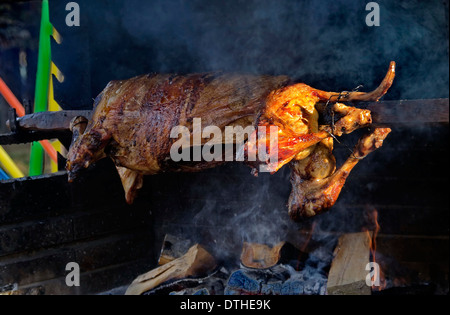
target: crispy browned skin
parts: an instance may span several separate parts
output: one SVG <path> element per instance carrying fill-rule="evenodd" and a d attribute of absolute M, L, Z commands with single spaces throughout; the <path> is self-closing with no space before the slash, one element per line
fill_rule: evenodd
<path fill-rule="evenodd" d="M 216 161 L 209 162 L 203 161 L 189 165 L 171 162 L 170 147 L 177 139 L 170 138 L 171 129 L 176 126 L 186 126 L 192 135 L 194 118 L 201 118 L 202 127 L 210 125 L 218 126 L 223 132 L 225 126 L 246 126 L 276 127 L 278 136 L 278 160 L 274 163 L 267 160 L 247 162 L 255 171 L 260 164 L 270 164 L 273 173 L 287 163 L 291 163 L 293 191 L 289 200 L 289 212 L 293 220 L 308 217 L 332 206 L 336 200 L 350 169 L 347 162 L 337 172 L 333 152 L 333 141 L 330 135 L 339 136 L 349 133 L 356 129 L 370 125 L 371 121 L 370 111 L 344 105 L 337 101 L 375 101 L 384 95 L 391 85 L 395 75 L 395 63 L 391 62 L 386 76 L 379 87 L 370 93 L 358 92 L 328 92 L 315 89 L 303 83 L 292 84 L 287 76 L 265 76 L 209 73 L 185 75 L 156 74 L 140 76 L 127 80 L 110 82 L 95 101 L 95 112 L 83 134 L 73 141 L 68 155 L 67 166 L 70 182 L 74 179 L 79 171 L 101 158 L 108 156 L 115 162 L 124 187 L 127 202 L 131 203 L 142 184 L 143 176 L 165 171 L 195 171 L 218 165 Z M 257 151 L 259 141 L 265 142 L 270 152 L 269 134 L 250 137 L 243 147 L 244 156 Z M 338 118 L 334 124 L 319 126 L 319 114 L 332 110 Z M 383 139 L 388 132 L 384 132 L 383 138 L 378 131 L 370 139 Z M 365 150 L 361 158 L 374 150 Z"/>
<path fill-rule="evenodd" d="M 245 127 L 254 124 L 263 107 L 264 101 L 270 92 L 288 84 L 290 79 L 285 76 L 262 76 L 227 74 L 208 74 L 175 75 L 165 74 L 142 75 L 128 80 L 110 82 L 95 101 L 94 114 L 85 131 L 77 140 L 73 142 L 69 151 L 66 167 L 71 181 L 75 178 L 78 172 L 106 155 L 112 158 L 116 165 L 136 172 L 141 175 L 153 174 L 178 167 L 182 170 L 200 170 L 211 166 L 215 163 L 198 163 L 194 166 L 170 163 L 169 155 L 171 146 L 177 139 L 170 138 L 171 129 L 178 125 L 188 127 L 192 133 L 194 118 L 201 118 L 202 126 L 215 125 L 223 130 L 225 126 L 241 125 Z M 126 198 L 130 203 L 133 198 Z M 134 186 L 129 182 L 127 186 Z"/>
<path fill-rule="evenodd" d="M 327 92 L 318 90 L 301 83 L 292 85 L 272 92 L 267 99 L 265 109 L 257 125 L 265 126 L 267 131 L 271 126 L 277 126 L 279 130 L 278 139 L 278 161 L 270 168 L 275 172 L 288 162 L 292 167 L 291 180 L 293 188 L 288 202 L 289 214 L 293 220 L 298 221 L 324 211 L 334 205 L 351 170 L 358 161 L 374 150 L 382 145 L 382 141 L 391 130 L 379 129 L 372 135 L 377 141 L 378 145 L 371 150 L 366 150 L 358 159 L 350 158 L 336 172 L 336 161 L 332 153 L 333 147 L 333 136 L 341 136 L 363 127 L 369 126 L 372 122 L 370 111 L 345 105 L 336 101 L 378 101 L 387 91 L 392 84 L 395 74 L 395 63 L 391 62 L 387 74 L 378 88 L 370 93 L 356 92 Z M 339 118 L 334 124 L 318 126 L 318 113 L 330 110 Z M 258 141 L 265 141 L 270 149 L 268 136 L 257 135 L 250 138 L 245 147 L 246 153 L 258 150 Z M 256 170 L 257 163 L 249 162 L 248 164 Z"/>
<path fill-rule="evenodd" d="M 291 160 L 301 160 L 309 156 L 314 149 L 316 144 L 332 134 L 338 136 L 349 133 L 359 128 L 367 126 L 372 122 L 370 111 L 347 106 L 336 101 L 378 101 L 387 91 L 392 84 L 395 74 L 395 63 L 391 62 L 387 73 L 379 87 L 370 93 L 358 92 L 328 92 L 315 89 L 303 83 L 294 84 L 271 92 L 267 98 L 264 110 L 258 122 L 258 126 L 263 126 L 268 130 L 271 126 L 275 126 L 279 129 L 278 138 L 278 163 L 271 167 L 276 171 Z M 326 105 L 331 106 L 331 111 L 342 117 L 334 125 L 319 129 L 318 121 L 319 113 L 327 110 Z M 250 138 L 258 140 L 246 144 L 245 152 L 257 150 L 257 141 L 269 141 L 268 137 L 258 135 Z"/>

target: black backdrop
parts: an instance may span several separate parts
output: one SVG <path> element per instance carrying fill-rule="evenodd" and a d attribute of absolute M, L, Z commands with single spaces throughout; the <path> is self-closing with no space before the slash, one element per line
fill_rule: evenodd
<path fill-rule="evenodd" d="M 429 1 L 378 1 L 380 9 L 380 26 L 368 27 L 365 22 L 367 1 L 338 0 L 334 1 L 293 1 L 249 0 L 245 1 L 161 0 L 150 1 L 140 0 L 79 0 L 80 12 L 80 26 L 68 27 L 65 23 L 67 1 L 50 0 L 50 16 L 53 23 L 65 39 L 62 45 L 53 44 L 53 59 L 66 76 L 66 82 L 55 87 L 57 100 L 65 109 L 90 108 L 93 99 L 110 80 L 127 78 L 149 72 L 176 72 L 181 73 L 211 71 L 215 70 L 288 75 L 297 80 L 325 90 L 349 90 L 363 83 L 366 91 L 376 86 L 385 72 L 390 60 L 396 60 L 398 76 L 386 99 L 410 99 L 448 97 L 448 1 L 437 0 Z"/>

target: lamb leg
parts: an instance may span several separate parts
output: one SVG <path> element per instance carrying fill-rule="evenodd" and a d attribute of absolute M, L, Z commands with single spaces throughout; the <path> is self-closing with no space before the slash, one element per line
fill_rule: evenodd
<path fill-rule="evenodd" d="M 334 205 L 348 176 L 353 168 L 359 161 L 378 148 L 382 146 L 384 140 L 391 130 L 390 128 L 376 128 L 369 134 L 361 138 L 355 147 L 351 155 L 343 164 L 339 169 L 330 176 L 322 179 L 313 178 L 305 180 L 301 178 L 300 173 L 296 171 L 296 165 L 297 161 L 293 162 L 291 177 L 291 181 L 293 188 L 288 202 L 289 214 L 291 218 L 295 221 L 310 217 L 327 210 Z"/>
<path fill-rule="evenodd" d="M 341 103 L 335 103 L 329 108 L 331 111 L 331 113 L 339 115 L 341 118 L 338 119 L 337 122 L 325 129 L 334 135 L 338 136 L 342 136 L 344 134 L 348 134 L 360 128 L 366 127 L 372 123 L 371 111 L 366 109 L 362 109 L 350 106 L 347 106 Z M 328 114 L 324 104 L 322 104 L 316 108 L 324 114 Z M 334 117 L 330 118 L 334 121 Z"/>

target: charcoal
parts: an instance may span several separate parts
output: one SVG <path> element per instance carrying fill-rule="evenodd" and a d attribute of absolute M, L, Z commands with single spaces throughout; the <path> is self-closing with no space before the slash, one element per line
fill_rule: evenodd
<path fill-rule="evenodd" d="M 211 295 L 208 289 L 206 288 L 199 288 L 201 289 L 195 288 L 189 288 L 179 291 L 174 291 L 169 293 L 169 295 Z"/>
<path fill-rule="evenodd" d="M 258 277 L 257 273 L 251 272 L 245 272 L 245 270 L 238 270 L 233 272 L 228 281 L 227 285 L 225 289 L 225 295 L 239 295 L 243 293 L 258 294 L 262 285 L 262 281 L 263 281 L 262 277 Z M 256 276 L 257 277 L 252 277 L 252 274 Z"/>
<path fill-rule="evenodd" d="M 296 271 L 291 265 L 279 265 L 268 269 L 250 269 L 242 267 L 238 270 L 232 273 L 225 288 L 225 295 L 240 295 L 244 294 L 261 295 L 316 295 L 325 294 L 327 279 L 325 275 L 319 272 L 313 274 L 307 267 L 301 271 Z"/>
<path fill-rule="evenodd" d="M 204 278 L 186 278 L 177 280 L 162 284 L 153 289 L 143 293 L 143 295 L 216 295 L 223 295 L 226 281 L 229 276 L 229 272 L 222 268 Z"/>

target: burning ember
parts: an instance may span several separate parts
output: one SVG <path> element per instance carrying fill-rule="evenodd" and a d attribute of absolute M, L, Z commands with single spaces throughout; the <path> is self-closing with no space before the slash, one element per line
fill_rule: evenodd
<path fill-rule="evenodd" d="M 279 264 L 273 267 L 265 269 L 252 269 L 244 266 L 232 273 L 225 289 L 225 294 L 234 295 L 246 295 L 250 294 L 273 295 L 322 295 L 326 293 L 327 276 L 327 272 L 330 265 L 330 261 L 311 252 L 305 261 L 301 261 L 302 267 L 300 270 L 294 268 L 294 265 L 298 265 L 300 261 L 292 261 L 291 263 Z"/>
<path fill-rule="evenodd" d="M 316 243 L 310 247 L 314 224 L 302 239 L 302 243 L 295 246 L 288 242 L 280 242 L 274 245 L 244 242 L 241 253 L 239 265 L 224 261 L 217 261 L 203 246 L 182 240 L 170 235 L 166 236 L 159 260 L 161 266 L 136 278 L 127 290 L 127 294 L 139 294 L 152 295 L 159 294 L 196 295 L 200 294 L 215 295 L 325 295 L 327 288 L 327 279 L 333 257 L 333 252 L 337 239 L 336 235 L 323 238 L 320 244 Z M 186 253 L 180 256 L 182 252 Z"/>
<path fill-rule="evenodd" d="M 386 288 L 386 280 L 384 274 L 381 269 L 377 262 L 376 253 L 376 240 L 378 233 L 380 229 L 380 226 L 378 222 L 378 213 L 376 209 L 368 212 L 369 219 L 373 226 L 373 229 L 370 231 L 369 229 L 365 229 L 369 240 L 371 257 L 371 262 L 373 262 L 373 270 L 370 271 L 373 272 L 369 282 L 372 284 L 372 289 L 380 291 Z"/>
<path fill-rule="evenodd" d="M 385 273 L 385 267 L 393 265 L 386 257 L 377 252 L 377 239 L 380 229 L 378 210 L 372 209 L 366 212 L 367 223 L 361 232 L 340 234 L 327 232 L 317 228 L 315 221 L 298 231 L 299 239 L 294 243 L 283 241 L 273 244 L 265 244 L 247 241 L 243 243 L 238 264 L 229 258 L 225 259 L 218 259 L 204 246 L 166 234 L 159 260 L 159 267 L 136 278 L 127 290 L 127 294 L 162 295 L 326 295 L 367 295 L 380 293 L 387 289 L 399 287 L 406 283 L 402 275 L 390 275 L 389 280 Z"/>

